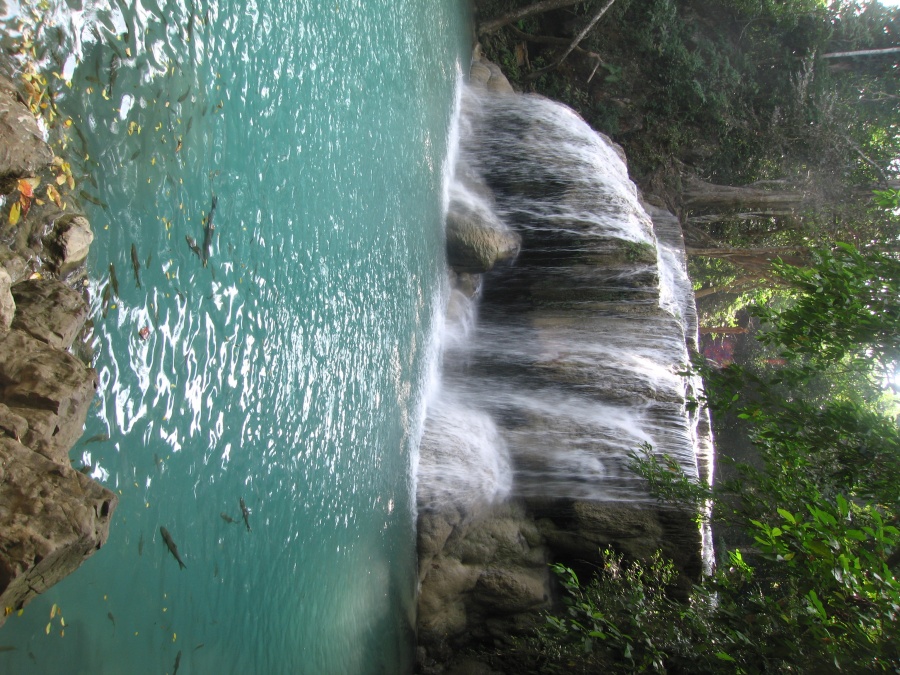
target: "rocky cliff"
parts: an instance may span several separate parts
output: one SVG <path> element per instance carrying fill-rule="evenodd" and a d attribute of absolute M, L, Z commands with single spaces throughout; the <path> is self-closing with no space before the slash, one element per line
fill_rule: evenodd
<path fill-rule="evenodd" d="M 641 560 L 660 550 L 675 562 L 686 586 L 702 572 L 701 535 L 691 515 L 659 506 L 640 489 L 627 466 L 627 454 L 647 438 L 699 473 L 691 439 L 698 421 L 684 412 L 685 382 L 675 374 L 696 340 L 689 286 L 675 292 L 662 258 L 684 254 L 676 219 L 643 203 L 627 177 L 620 186 L 567 175 L 568 165 L 581 163 L 582 140 L 553 139 L 554 130 L 541 119 L 523 122 L 501 100 L 516 95 L 498 68 L 477 54 L 471 70 L 472 96 L 464 97 L 461 153 L 447 219 L 448 258 L 453 288 L 448 312 L 449 342 L 444 354 L 445 391 L 430 405 L 422 444 L 418 494 L 419 612 L 419 672 L 489 672 L 459 658 L 468 646 L 507 641 L 543 620 L 540 612 L 555 606 L 559 594 L 547 564 L 560 561 L 588 576 L 607 547 Z M 570 145 L 576 154 L 561 161 L 536 149 L 549 140 L 549 145 Z M 601 162 L 622 163 L 621 152 L 611 146 Z M 466 160 L 466 153 L 491 157 L 486 164 Z M 520 168 L 537 156 L 537 170 Z M 614 231 L 625 220 L 629 231 Z"/>
<path fill-rule="evenodd" d="M 107 540 L 110 519 L 118 501 L 116 495 L 72 467 L 67 454 L 79 438 L 98 383 L 95 371 L 73 354 L 88 318 L 88 306 L 84 296 L 84 265 L 93 236 L 88 221 L 68 203 L 55 204 L 45 187 L 55 185 L 54 156 L 36 121 L 10 81 L 0 77 L 0 191 L 3 195 L 2 224 L 0 228 L 0 608 L 0 624 L 36 596 L 75 570 Z"/>

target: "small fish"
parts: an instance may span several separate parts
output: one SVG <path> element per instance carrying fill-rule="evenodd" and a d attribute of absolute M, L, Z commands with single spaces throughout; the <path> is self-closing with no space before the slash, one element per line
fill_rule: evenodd
<path fill-rule="evenodd" d="M 160 527 L 160 532 L 167 547 L 177 561 L 181 569 L 187 568 L 183 562 L 178 552 L 177 546 L 168 531 L 165 527 Z"/>
<path fill-rule="evenodd" d="M 217 197 L 214 193 L 212 197 L 212 202 L 210 210 L 207 215 L 204 222 L 204 238 L 201 257 L 202 263 L 205 268 L 208 262 L 213 235 L 215 231 L 215 227 L 213 219 L 217 204 Z"/>
<path fill-rule="evenodd" d="M 139 556 L 142 556 L 142 554 L 144 543 L 143 533 L 141 533 L 138 544 L 138 550 Z"/>
<path fill-rule="evenodd" d="M 190 235 L 186 235 L 186 240 L 188 245 L 192 252 L 202 259 L 201 251 L 196 241 Z"/>
<path fill-rule="evenodd" d="M 177 100 L 178 103 L 183 103 L 188 97 L 190 93 L 191 89 L 190 85 L 188 88 Z"/>
<path fill-rule="evenodd" d="M 115 628 L 116 624 L 115 618 L 111 611 L 107 613 L 108 619 L 109 619 Z"/>
<path fill-rule="evenodd" d="M 152 257 L 152 251 L 150 254 L 149 253 L 145 262 L 145 268 L 149 268 L 151 263 Z"/>
<path fill-rule="evenodd" d="M 16 646 L 0 646 L 0 652 L 8 652 L 16 650 Z"/>
<path fill-rule="evenodd" d="M 236 521 L 226 513 L 222 512 L 220 516 L 226 523 L 231 524 L 235 523 Z"/>
<path fill-rule="evenodd" d="M 110 262 L 109 269 L 110 284 L 111 286 L 113 295 L 118 298 L 119 296 L 119 286 L 114 264 Z"/>
<path fill-rule="evenodd" d="M 205 645 L 205 643 L 199 643 L 196 647 L 195 645 L 194 651 L 196 651 L 204 647 Z"/>
<path fill-rule="evenodd" d="M 102 316 L 105 318 L 108 312 L 110 304 L 111 294 L 110 284 L 106 284 L 102 293 Z"/>
<path fill-rule="evenodd" d="M 135 276 L 137 288 L 141 288 L 140 273 L 139 274 L 140 267 L 140 263 L 137 252 L 136 246 L 133 242 L 131 249 L 131 258 Z"/>
<path fill-rule="evenodd" d="M 87 192 L 83 190 L 79 191 L 79 196 L 89 202 L 95 205 L 99 206 L 105 210 L 109 210 L 108 204 L 97 198 L 91 195 Z"/>
<path fill-rule="evenodd" d="M 218 577 L 219 573 L 218 563 L 216 561 L 214 564 L 214 577 Z"/>
<path fill-rule="evenodd" d="M 98 434 L 87 439 L 87 440 L 83 441 L 82 445 L 85 445 L 97 442 L 104 442 L 109 440 L 109 434 Z"/>
<path fill-rule="evenodd" d="M 241 496 L 240 501 L 240 506 L 244 522 L 248 530 L 248 532 L 252 531 L 249 523 L 249 519 L 250 511 L 246 505 L 244 500 Z"/>
<path fill-rule="evenodd" d="M 193 117 L 189 117 L 184 134 L 186 136 L 190 131 L 192 127 Z"/>
<path fill-rule="evenodd" d="M 110 61 L 109 70 L 109 81 L 107 94 L 112 97 L 113 88 L 117 78 L 118 70 L 121 64 L 121 59 L 117 54 L 113 54 Z"/>
<path fill-rule="evenodd" d="M 134 161 L 141 155 L 142 151 L 138 149 L 131 155 L 130 160 L 132 162 Z"/>
<path fill-rule="evenodd" d="M 176 675 L 179 668 L 180 663 L 182 655 L 182 651 L 180 649 L 176 656 L 173 671 L 173 675 Z"/>

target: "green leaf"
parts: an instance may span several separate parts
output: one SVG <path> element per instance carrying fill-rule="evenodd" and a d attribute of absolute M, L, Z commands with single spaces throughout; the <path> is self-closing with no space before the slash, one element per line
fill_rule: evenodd
<path fill-rule="evenodd" d="M 792 524 L 796 524 L 796 520 L 792 513 L 782 508 L 777 509 L 778 514 L 782 516 L 785 520 Z"/>
<path fill-rule="evenodd" d="M 721 651 L 716 653 L 716 657 L 721 660 L 724 661 L 731 662 L 735 662 L 735 659 L 726 653 Z"/>
<path fill-rule="evenodd" d="M 814 590 L 810 590 L 807 595 L 807 597 L 815 610 L 822 620 L 827 620 L 827 614 L 823 605 Z"/>

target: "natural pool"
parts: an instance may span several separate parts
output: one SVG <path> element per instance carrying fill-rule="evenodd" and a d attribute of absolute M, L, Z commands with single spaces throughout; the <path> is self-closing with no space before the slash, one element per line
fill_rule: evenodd
<path fill-rule="evenodd" d="M 59 105 L 74 122 L 69 151 L 81 198 L 96 234 L 91 260 L 95 363 L 102 384 L 82 442 L 71 452 L 74 465 L 89 464 L 93 475 L 121 496 L 108 543 L 77 572 L 7 622 L 0 635 L 0 671 L 14 673 L 174 673 L 262 673 L 398 673 L 411 670 L 414 643 L 415 565 L 412 474 L 442 301 L 444 260 L 442 228 L 449 136 L 461 73 L 468 61 L 468 6 L 462 3 L 277 0 L 233 2 L 60 2 L 47 13 L 47 36 L 61 75 L 73 83 Z M 161 526 L 170 533 L 186 566 L 182 570 L 162 540 Z M 215 197 L 216 206 L 208 239 L 206 221 Z M 250 530 L 243 522 L 240 499 L 247 505 Z"/>

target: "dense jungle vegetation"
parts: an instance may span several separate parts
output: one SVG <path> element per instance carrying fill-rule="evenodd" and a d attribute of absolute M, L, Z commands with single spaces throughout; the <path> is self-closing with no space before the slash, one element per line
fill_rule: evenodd
<path fill-rule="evenodd" d="M 578 579 L 570 568 L 556 567 L 568 604 L 538 634 L 491 653 L 495 663 L 515 659 L 532 672 L 807 673 L 812 672 L 900 672 L 900 581 L 900 440 L 895 373 L 900 356 L 900 12 L 873 2 L 822 3 L 809 0 L 598 0 L 589 2 L 486 0 L 477 3 L 479 38 L 487 56 L 499 64 L 517 88 L 562 100 L 626 149 L 632 176 L 645 193 L 663 201 L 682 218 L 707 347 L 720 347 L 716 365 L 699 356 L 694 366 L 705 375 L 707 395 L 693 404 L 710 406 L 723 442 L 716 486 L 694 485 L 668 463 L 635 449 L 635 465 L 663 500 L 710 520 L 717 535 L 717 570 L 698 583 L 689 603 L 666 593 L 675 573 L 665 560 L 627 561 L 608 551 L 605 566 L 591 579 Z M 751 451 L 738 451 L 734 438 L 746 439 Z"/>

